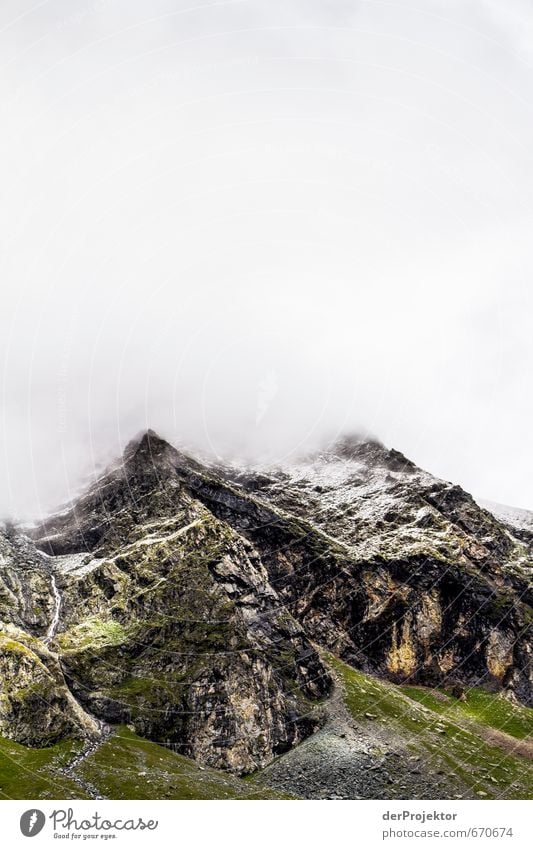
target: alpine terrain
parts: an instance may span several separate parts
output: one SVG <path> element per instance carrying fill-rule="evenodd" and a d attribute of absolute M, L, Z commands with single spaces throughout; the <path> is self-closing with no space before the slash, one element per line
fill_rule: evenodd
<path fill-rule="evenodd" d="M 0 794 L 15 798 L 530 798 L 532 794 L 533 677 L 531 671 L 533 516 L 523 511 L 477 502 L 458 486 L 438 480 L 395 451 L 371 439 L 350 437 L 284 468 L 233 468 L 198 461 L 149 431 L 128 445 L 123 457 L 62 512 L 31 528 L 0 524 Z"/>

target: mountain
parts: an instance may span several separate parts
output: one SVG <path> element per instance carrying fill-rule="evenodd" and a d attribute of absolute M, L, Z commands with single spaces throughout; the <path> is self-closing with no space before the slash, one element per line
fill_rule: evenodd
<path fill-rule="evenodd" d="M 377 441 L 351 436 L 286 468 L 236 468 L 199 462 L 149 431 L 128 445 L 123 457 L 67 508 L 24 534 L 12 526 L 0 533 L 0 730 L 5 746 L 37 747 L 51 756 L 42 767 L 45 778 L 56 770 L 85 797 L 125 793 L 111 781 L 104 757 L 124 757 L 125 740 L 133 763 L 146 756 L 146 745 L 159 747 L 169 770 L 181 775 L 186 763 L 202 798 L 201 769 L 211 769 L 213 794 L 247 795 L 252 780 L 258 795 L 367 797 L 520 796 L 529 794 L 533 687 L 531 672 L 531 589 L 532 541 L 526 528 L 480 506 L 460 487 L 438 480 Z M 178 777 L 159 784 L 147 778 L 155 798 L 183 785 Z M 151 790 L 141 781 L 140 798 Z M 238 777 L 249 776 L 241 791 Z M 441 752 L 445 736 L 448 761 Z"/>

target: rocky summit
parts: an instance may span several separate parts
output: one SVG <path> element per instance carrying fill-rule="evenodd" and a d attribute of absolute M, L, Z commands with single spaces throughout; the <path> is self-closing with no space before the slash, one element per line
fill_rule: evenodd
<path fill-rule="evenodd" d="M 5 524 L 0 532 L 0 792 L 17 797 L 64 797 L 175 798 L 323 797 L 360 798 L 524 797 L 531 793 L 531 746 L 533 686 L 531 658 L 533 523 L 528 512 L 479 505 L 458 486 L 437 479 L 377 441 L 350 436 L 285 468 L 240 468 L 200 462 L 149 431 L 128 445 L 123 457 L 67 508 L 31 529 Z M 21 763 L 29 756 L 40 785 L 23 780 Z"/>

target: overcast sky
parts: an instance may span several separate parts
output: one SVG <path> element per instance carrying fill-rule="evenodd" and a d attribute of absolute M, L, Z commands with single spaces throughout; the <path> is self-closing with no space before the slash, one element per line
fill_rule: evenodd
<path fill-rule="evenodd" d="M 118 452 L 137 431 L 149 425 L 171 438 L 226 456 L 289 459 L 326 437 L 363 427 L 441 477 L 458 482 L 476 496 L 533 509 L 532 411 L 533 6 L 524 0 L 393 0 L 243 0 L 213 3 L 185 0 L 3 0 L 0 9 L 1 208 L 2 218 L 0 341 L 1 389 L 0 514 L 34 518 L 69 497 L 86 475 Z"/>

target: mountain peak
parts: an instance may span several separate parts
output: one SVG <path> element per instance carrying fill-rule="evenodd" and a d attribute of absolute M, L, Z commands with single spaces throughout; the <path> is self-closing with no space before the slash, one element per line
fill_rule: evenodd
<path fill-rule="evenodd" d="M 152 458 L 159 457 L 164 453 L 176 451 L 173 447 L 153 429 L 149 429 L 142 431 L 129 442 L 125 448 L 123 458 L 125 463 L 136 457 L 150 457 Z"/>
<path fill-rule="evenodd" d="M 348 454 L 354 451 L 360 450 L 363 445 L 367 446 L 372 445 L 382 449 L 385 447 L 377 438 L 367 433 L 359 432 L 347 432 L 338 437 L 332 445 L 332 451 L 337 454 L 342 455 Z"/>
<path fill-rule="evenodd" d="M 369 466 L 381 466 L 391 471 L 404 472 L 413 472 L 417 468 L 415 464 L 396 449 L 390 449 L 374 436 L 362 433 L 348 433 L 341 436 L 332 444 L 327 453 L 336 459 L 359 461 Z"/>

